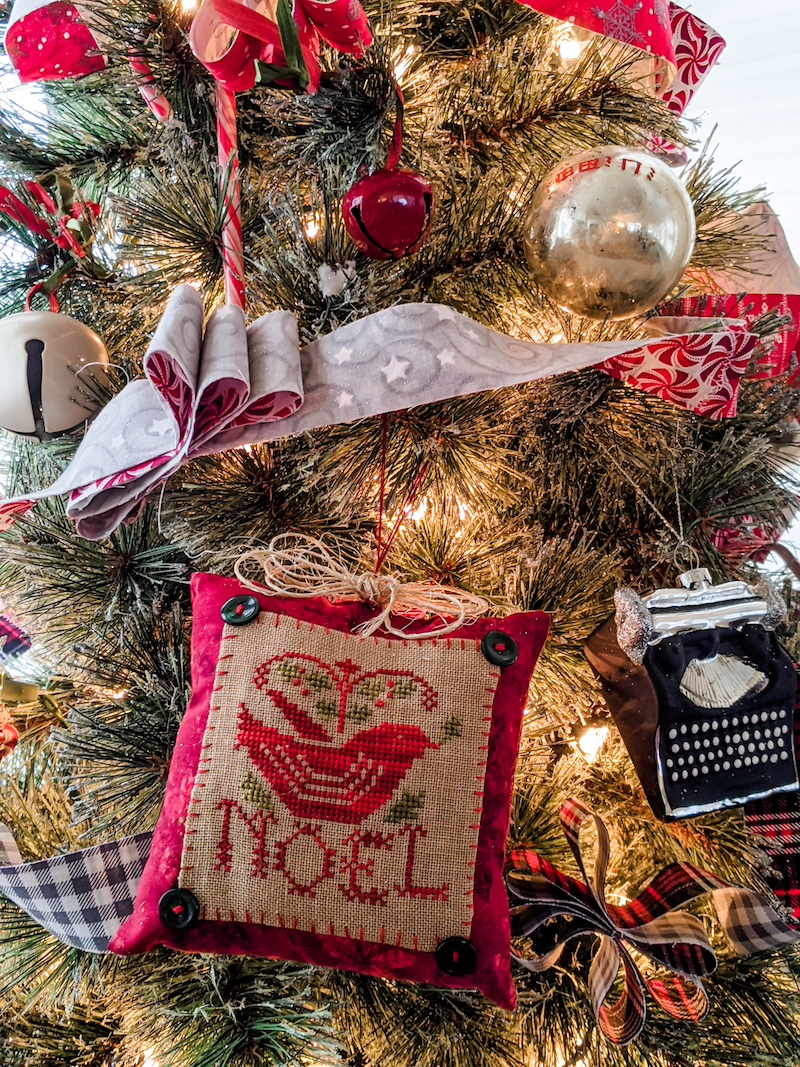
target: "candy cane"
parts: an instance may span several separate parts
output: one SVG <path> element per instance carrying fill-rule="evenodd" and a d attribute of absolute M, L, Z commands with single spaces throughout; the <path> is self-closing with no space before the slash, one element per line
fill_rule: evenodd
<path fill-rule="evenodd" d="M 219 163 L 223 171 L 225 217 L 222 229 L 222 251 L 226 302 L 245 308 L 243 242 L 241 216 L 241 204 L 235 98 L 234 94 L 217 82 L 215 86 L 218 150 Z"/>
<path fill-rule="evenodd" d="M 149 64 L 141 55 L 132 48 L 129 51 L 129 60 L 132 71 L 137 75 L 138 87 L 141 95 L 156 118 L 162 123 L 167 124 L 173 119 L 173 109 L 156 82 Z"/>
<path fill-rule="evenodd" d="M 222 250 L 225 296 L 226 302 L 245 308 L 243 244 L 241 218 L 241 202 L 238 166 L 238 145 L 236 119 L 235 96 L 217 81 L 215 85 L 215 98 L 219 163 L 223 171 L 225 216 L 222 229 Z M 139 89 L 148 106 L 158 120 L 165 124 L 174 120 L 172 107 L 157 85 L 149 65 L 142 55 L 131 49 L 129 55 L 130 67 L 140 79 Z"/>

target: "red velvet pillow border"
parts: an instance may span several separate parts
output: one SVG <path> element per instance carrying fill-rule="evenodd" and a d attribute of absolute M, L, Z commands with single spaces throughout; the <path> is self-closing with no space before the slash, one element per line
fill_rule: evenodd
<path fill-rule="evenodd" d="M 161 944 L 181 951 L 247 955 L 298 960 L 319 966 L 349 969 L 368 974 L 456 988 L 477 988 L 504 1009 L 514 1008 L 515 992 L 510 972 L 508 902 L 502 878 L 514 770 L 529 679 L 547 635 L 549 616 L 539 611 L 501 618 L 482 618 L 453 632 L 447 638 L 479 641 L 489 631 L 500 630 L 514 638 L 520 652 L 514 664 L 500 668 L 493 703 L 484 796 L 476 857 L 471 938 L 478 955 L 476 969 L 464 976 L 447 976 L 436 964 L 433 954 L 389 945 L 248 922 L 203 921 L 187 931 L 169 930 L 158 918 L 158 900 L 178 884 L 186 822 L 207 723 L 224 624 L 219 610 L 228 598 L 248 592 L 236 580 L 200 573 L 193 575 L 192 697 L 182 721 L 170 768 L 165 799 L 132 914 L 112 940 L 109 950 L 124 955 L 147 951 Z M 333 605 L 324 599 L 290 600 L 256 593 L 261 609 L 346 633 L 376 614 L 373 606 L 362 604 Z M 424 622 L 409 626 L 409 637 L 426 630 Z"/>

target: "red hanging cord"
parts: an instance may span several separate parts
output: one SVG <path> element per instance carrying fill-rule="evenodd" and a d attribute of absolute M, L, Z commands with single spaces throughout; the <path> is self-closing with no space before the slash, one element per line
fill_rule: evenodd
<path fill-rule="evenodd" d="M 376 531 L 376 559 L 374 573 L 378 575 L 383 557 L 382 552 L 382 539 L 385 510 L 385 488 L 386 480 L 388 433 L 388 414 L 382 414 L 381 419 L 381 425 L 380 475 L 378 519 Z"/>
<path fill-rule="evenodd" d="M 385 511 L 386 460 L 388 448 L 388 415 L 383 415 L 382 422 L 381 461 L 379 515 L 376 536 L 376 560 L 374 574 L 378 574 L 400 530 L 403 520 L 418 494 L 431 461 L 426 459 L 421 465 L 400 507 L 394 524 L 384 544 L 382 540 Z M 443 429 L 444 413 L 440 412 L 436 441 L 437 446 L 440 443 Z"/>

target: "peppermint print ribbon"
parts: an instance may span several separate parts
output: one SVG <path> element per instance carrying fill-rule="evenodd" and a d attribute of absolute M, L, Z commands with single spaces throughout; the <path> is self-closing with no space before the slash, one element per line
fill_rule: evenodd
<path fill-rule="evenodd" d="M 551 919 L 562 915 L 571 920 L 568 933 L 546 952 L 529 959 L 516 957 L 527 969 L 539 974 L 555 964 L 569 941 L 584 934 L 600 934 L 600 941 L 590 969 L 588 984 L 593 1007 L 602 1034 L 614 1045 L 628 1044 L 642 1032 L 646 1017 L 645 991 L 674 1019 L 697 1022 L 707 1014 L 709 1003 L 700 979 L 716 969 L 716 958 L 700 918 L 672 910 L 711 892 L 721 924 L 737 955 L 778 950 L 799 940 L 800 935 L 788 927 L 761 896 L 686 863 L 674 863 L 660 871 L 634 901 L 624 905 L 608 904 L 604 894 L 610 848 L 609 837 L 602 819 L 581 802 L 571 798 L 561 808 L 561 827 L 585 881 L 570 877 L 531 850 L 512 851 L 504 870 L 510 903 L 512 937 L 530 937 Z M 587 875 L 580 843 L 580 830 L 587 819 L 594 819 L 598 841 L 597 857 L 591 882 Z M 631 948 L 672 973 L 659 978 L 645 978 L 634 961 Z M 612 988 L 621 965 L 624 973 L 623 990 L 613 1001 Z"/>

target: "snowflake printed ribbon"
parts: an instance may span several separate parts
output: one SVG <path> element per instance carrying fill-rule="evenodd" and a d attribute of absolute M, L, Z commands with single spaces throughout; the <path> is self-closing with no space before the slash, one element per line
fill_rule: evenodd
<path fill-rule="evenodd" d="M 528 969 L 538 974 L 554 965 L 571 939 L 586 934 L 600 934 L 600 941 L 591 966 L 588 981 L 593 1008 L 603 1035 L 614 1045 L 628 1044 L 642 1032 L 646 1017 L 645 991 L 674 1019 L 698 1022 L 708 1013 L 708 999 L 700 979 L 716 970 L 716 958 L 700 918 L 672 910 L 711 892 L 723 928 L 737 955 L 777 950 L 800 940 L 800 935 L 789 928 L 761 896 L 686 863 L 674 863 L 661 870 L 635 899 L 626 905 L 610 905 L 605 898 L 605 882 L 610 850 L 609 836 L 602 819 L 581 802 L 571 798 L 561 808 L 561 827 L 584 880 L 573 879 L 531 850 L 514 850 L 507 861 L 505 875 L 510 900 L 512 937 L 531 937 L 550 920 L 563 915 L 571 920 L 567 934 L 548 950 L 530 959 L 516 958 Z M 599 841 L 593 880 L 588 879 L 580 843 L 580 830 L 587 819 L 593 819 Z M 645 978 L 634 961 L 631 948 L 672 973 L 660 978 Z M 608 1003 L 621 965 L 624 972 L 624 986 L 617 1000 Z"/>

